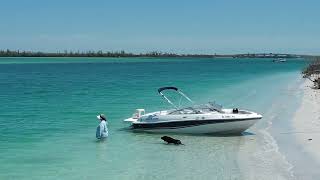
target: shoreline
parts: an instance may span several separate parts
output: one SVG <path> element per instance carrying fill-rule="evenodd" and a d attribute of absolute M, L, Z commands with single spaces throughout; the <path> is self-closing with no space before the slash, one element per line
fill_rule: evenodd
<path fill-rule="evenodd" d="M 264 120 L 259 123 L 251 129 L 255 134 L 255 136 L 249 137 L 243 137 L 244 140 L 238 153 L 238 160 L 240 164 L 242 175 L 245 179 L 268 179 L 271 175 L 276 179 L 302 179 L 311 180 L 320 175 L 317 168 L 320 164 L 320 144 L 320 113 L 316 114 L 320 111 L 320 93 L 309 87 L 313 84 L 308 80 L 304 79 L 299 75 L 295 81 L 280 91 L 283 95 L 275 100 L 273 104 L 264 114 Z M 313 140 L 307 140 L 311 138 Z"/>
<path fill-rule="evenodd" d="M 284 102 L 284 105 L 289 106 L 295 101 L 294 99 L 298 100 L 297 108 L 288 117 L 284 116 L 274 122 L 275 123 L 270 133 L 275 139 L 278 145 L 280 152 L 292 166 L 291 171 L 293 175 L 292 179 L 301 179 L 312 180 L 320 175 L 318 168 L 320 165 L 320 116 L 320 91 L 311 88 L 312 82 L 306 79 L 305 79 L 296 88 L 291 100 Z M 283 113 L 288 110 L 283 109 Z M 288 122 L 288 126 L 284 125 Z"/>
<path fill-rule="evenodd" d="M 319 163 L 320 161 L 320 112 L 320 91 L 311 88 L 313 83 L 307 79 L 302 85 L 303 95 L 302 101 L 300 106 L 296 112 L 293 119 L 292 123 L 294 131 L 294 136 L 299 144 L 303 147 L 303 151 L 307 152 L 315 161 Z"/>

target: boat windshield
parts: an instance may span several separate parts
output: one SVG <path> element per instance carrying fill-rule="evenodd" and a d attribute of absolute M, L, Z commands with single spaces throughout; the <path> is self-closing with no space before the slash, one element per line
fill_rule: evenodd
<path fill-rule="evenodd" d="M 209 102 L 209 103 L 206 104 L 196 105 L 192 107 L 189 107 L 176 110 L 171 111 L 169 114 L 173 115 L 178 114 L 203 114 L 213 112 L 218 112 L 222 113 L 222 106 L 214 103 Z"/>

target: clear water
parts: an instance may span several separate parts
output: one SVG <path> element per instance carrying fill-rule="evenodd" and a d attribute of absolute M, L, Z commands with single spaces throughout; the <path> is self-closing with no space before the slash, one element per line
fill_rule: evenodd
<path fill-rule="evenodd" d="M 277 145 L 268 131 L 273 115 L 277 113 L 275 102 L 291 101 L 293 97 L 283 95 L 288 92 L 288 87 L 295 88 L 301 80 L 299 74 L 306 62 L 300 59 L 291 60 L 285 63 L 274 63 L 269 59 L 188 59 L 108 58 L 0 58 L 0 101 L 2 105 L 0 111 L 0 179 L 91 179 L 96 178 L 109 179 L 267 179 L 271 176 L 281 179 L 293 178 L 290 165 L 277 149 Z M 127 130 L 128 125 L 121 121 L 130 116 L 136 108 L 144 108 L 149 112 L 168 107 L 157 94 L 157 88 L 170 85 L 179 87 L 194 100 L 199 103 L 209 100 L 215 100 L 227 106 L 244 108 L 262 113 L 265 117 L 242 136 L 227 136 L 223 137 L 175 135 L 186 146 L 175 146 L 165 145 L 161 140 L 159 134 L 141 133 L 134 133 Z M 103 142 L 96 142 L 95 137 L 95 129 L 98 124 L 96 115 L 100 113 L 106 114 L 109 120 L 109 138 Z M 288 103 L 287 109 L 294 109 L 297 103 Z"/>

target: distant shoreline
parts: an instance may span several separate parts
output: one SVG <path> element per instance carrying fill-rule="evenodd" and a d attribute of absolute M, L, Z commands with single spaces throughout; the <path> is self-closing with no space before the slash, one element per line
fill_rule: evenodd
<path fill-rule="evenodd" d="M 243 57 L 239 58 L 229 57 L 200 57 L 202 56 L 196 57 L 197 56 L 191 57 L 180 56 L 178 57 L 166 57 L 162 56 L 158 57 L 148 57 L 144 56 L 134 57 L 98 57 L 74 56 L 65 56 L 67 57 L 61 56 L 26 56 L 28 57 L 20 56 L 0 56 L 0 60 L 3 59 L 8 59 L 23 58 L 27 58 L 25 59 L 32 58 L 61 58 L 65 59 L 72 58 L 87 58 L 100 59 L 98 58 L 105 59 L 109 59 L 107 58 L 114 59 L 122 58 L 143 59 L 162 59 L 160 58 L 169 59 L 178 59 L 182 58 L 189 59 L 195 58 L 204 59 L 242 59 L 240 58 L 249 59 L 276 59 L 274 58 L 268 57 L 270 58 L 252 57 Z M 291 57 L 289 58 L 286 59 L 296 59 L 305 58 L 303 57 Z"/>
<path fill-rule="evenodd" d="M 9 57 L 50 57 L 54 58 L 59 57 L 82 57 L 89 58 L 87 57 L 98 58 L 123 58 L 127 57 L 134 58 L 292 58 L 311 57 L 304 55 L 288 54 L 268 53 L 257 53 L 235 54 L 229 54 L 225 55 L 217 54 L 187 54 L 167 53 L 152 51 L 154 52 L 142 53 L 128 53 L 124 51 L 106 52 L 101 51 L 75 52 L 71 51 L 57 52 L 51 53 L 53 52 L 40 52 L 26 51 L 0 50 L 0 57 L 4 57 L 8 58 Z"/>

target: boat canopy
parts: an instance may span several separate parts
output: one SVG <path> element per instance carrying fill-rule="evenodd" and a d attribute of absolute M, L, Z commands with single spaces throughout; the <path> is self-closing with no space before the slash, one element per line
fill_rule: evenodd
<path fill-rule="evenodd" d="M 172 86 L 170 87 L 162 87 L 158 89 L 158 93 L 160 93 L 164 90 L 169 90 L 169 89 L 173 90 L 178 91 L 178 88 Z"/>
<path fill-rule="evenodd" d="M 162 87 L 158 89 L 158 92 L 166 101 L 177 109 L 178 109 L 178 106 L 171 102 L 162 92 L 162 91 L 167 90 L 174 90 L 179 93 L 179 94 L 185 98 L 190 102 L 193 103 L 193 101 L 187 96 L 177 88 L 172 86 L 167 86 L 169 87 Z"/>

